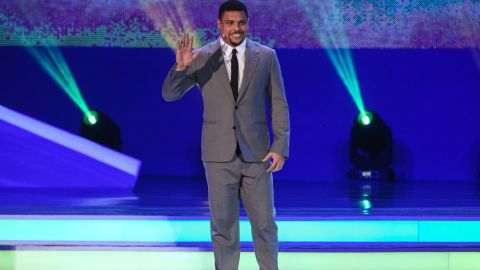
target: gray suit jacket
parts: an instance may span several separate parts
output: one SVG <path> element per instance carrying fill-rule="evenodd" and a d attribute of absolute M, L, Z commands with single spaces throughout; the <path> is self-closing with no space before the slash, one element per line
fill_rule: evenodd
<path fill-rule="evenodd" d="M 162 96 L 167 101 L 179 100 L 185 93 L 195 85 L 199 86 L 202 94 L 204 106 L 202 137 L 202 160 L 208 162 L 228 162 L 234 159 L 237 139 L 244 159 L 248 162 L 260 162 L 270 150 L 288 157 L 290 132 L 289 114 L 280 67 L 275 51 L 256 42 L 247 40 L 246 53 L 246 59 L 243 78 L 239 91 L 237 102 L 235 102 L 230 85 L 219 40 L 198 49 L 200 53 L 188 68 L 183 71 L 176 71 L 173 66 L 163 83 Z M 271 146 L 266 116 L 270 116 L 274 139 Z M 269 108 L 269 115 L 267 115 L 267 103 Z"/>

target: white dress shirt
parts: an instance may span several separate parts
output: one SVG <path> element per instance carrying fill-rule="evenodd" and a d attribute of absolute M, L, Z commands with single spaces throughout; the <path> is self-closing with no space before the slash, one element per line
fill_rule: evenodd
<path fill-rule="evenodd" d="M 241 44 L 236 47 L 233 47 L 226 43 L 224 41 L 221 37 L 220 41 L 222 49 L 224 61 L 227 71 L 229 79 L 230 81 L 231 79 L 231 66 L 232 52 L 234 48 L 237 50 L 237 57 L 239 69 L 238 84 L 238 90 L 240 94 L 240 89 L 243 77 L 245 62 L 246 57 L 245 53 L 246 49 L 246 37 L 244 40 Z"/>

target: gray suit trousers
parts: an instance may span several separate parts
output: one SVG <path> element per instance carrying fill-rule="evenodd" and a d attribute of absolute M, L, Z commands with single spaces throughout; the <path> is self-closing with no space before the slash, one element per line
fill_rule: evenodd
<path fill-rule="evenodd" d="M 251 224 L 256 258 L 258 263 L 262 270 L 278 270 L 278 245 L 277 226 L 275 222 L 275 211 L 273 195 L 273 181 L 272 174 L 266 172 L 269 162 L 245 162 L 237 156 L 232 162 L 204 162 L 208 187 L 209 200 L 211 211 L 211 234 L 214 250 L 215 264 L 216 270 L 234 270 L 238 269 L 240 253 L 239 228 L 239 208 L 241 199 Z"/>

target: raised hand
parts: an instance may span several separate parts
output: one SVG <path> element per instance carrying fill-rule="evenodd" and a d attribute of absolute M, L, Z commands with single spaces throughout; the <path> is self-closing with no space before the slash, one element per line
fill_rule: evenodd
<path fill-rule="evenodd" d="M 177 69 L 182 70 L 187 68 L 198 55 L 200 52 L 198 51 L 192 54 L 193 37 L 190 37 L 188 33 L 183 36 L 182 37 L 178 42 L 176 50 L 176 65 Z"/>

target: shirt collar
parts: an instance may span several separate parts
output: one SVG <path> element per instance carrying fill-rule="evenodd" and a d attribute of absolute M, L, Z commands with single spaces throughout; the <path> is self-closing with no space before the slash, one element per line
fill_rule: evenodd
<path fill-rule="evenodd" d="M 237 49 L 237 54 L 239 57 L 243 57 L 246 49 L 246 42 L 247 38 L 245 38 L 241 44 L 236 47 L 233 47 L 228 44 L 221 38 L 220 37 L 221 48 L 222 46 L 222 51 L 225 56 L 231 57 L 233 48 Z"/>

